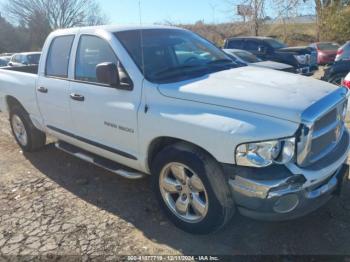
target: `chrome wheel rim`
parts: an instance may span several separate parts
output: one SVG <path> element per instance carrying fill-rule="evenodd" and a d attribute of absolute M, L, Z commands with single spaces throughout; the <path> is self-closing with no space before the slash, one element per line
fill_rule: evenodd
<path fill-rule="evenodd" d="M 22 146 L 26 146 L 28 142 L 28 138 L 26 130 L 24 125 L 22 121 L 19 116 L 15 115 L 13 115 L 12 120 L 12 125 L 14 133 L 17 139 Z"/>
<path fill-rule="evenodd" d="M 177 217 L 186 222 L 193 223 L 197 223 L 203 220 L 207 215 L 209 203 L 208 198 L 208 194 L 202 181 L 198 175 L 188 167 L 186 165 L 179 163 L 170 163 L 162 169 L 159 179 L 159 184 L 162 197 L 168 207 Z"/>

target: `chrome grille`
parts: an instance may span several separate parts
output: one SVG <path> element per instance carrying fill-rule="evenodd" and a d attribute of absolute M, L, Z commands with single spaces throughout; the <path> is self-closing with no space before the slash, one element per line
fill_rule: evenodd
<path fill-rule="evenodd" d="M 343 111 L 347 104 L 347 90 L 343 88 L 340 88 L 313 105 L 303 113 L 303 126 L 301 130 L 299 140 L 297 146 L 297 161 L 299 166 L 306 167 L 316 162 L 324 157 L 332 151 L 337 145 L 342 136 L 345 129 L 345 125 L 343 117 Z"/>

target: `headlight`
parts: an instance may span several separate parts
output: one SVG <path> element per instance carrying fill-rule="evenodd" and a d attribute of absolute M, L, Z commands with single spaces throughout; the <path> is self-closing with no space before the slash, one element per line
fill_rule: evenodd
<path fill-rule="evenodd" d="M 276 140 L 263 142 L 242 144 L 243 145 L 238 146 L 235 153 L 236 157 L 236 164 L 241 166 L 264 167 L 268 166 L 274 163 L 281 164 L 287 163 L 293 159 L 295 151 L 295 138 L 290 138 L 286 139 Z"/>
<path fill-rule="evenodd" d="M 300 65 L 301 64 L 307 64 L 307 59 L 306 55 L 294 55 L 294 56 Z"/>

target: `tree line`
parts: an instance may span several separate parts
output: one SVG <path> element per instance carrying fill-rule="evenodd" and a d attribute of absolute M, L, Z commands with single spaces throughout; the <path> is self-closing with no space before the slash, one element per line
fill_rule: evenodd
<path fill-rule="evenodd" d="M 52 31 L 61 28 L 67 28 L 79 26 L 84 26 L 99 25 L 108 23 L 108 19 L 101 11 L 98 1 L 94 0 L 9 0 L 2 6 L 3 14 L 0 13 L 0 53 L 9 52 L 35 51 L 40 50 L 48 34 Z"/>
<path fill-rule="evenodd" d="M 316 30 L 315 35 L 316 41 L 337 41 L 341 43 L 350 39 L 350 0 L 221 0 L 226 2 L 232 6 L 245 6 L 246 14 L 239 14 L 244 16 L 244 20 L 248 17 L 248 21 L 244 24 L 249 27 L 252 35 L 261 35 L 265 25 L 267 9 L 271 10 L 273 9 L 283 29 L 283 37 L 285 41 L 288 41 L 288 37 L 292 36 L 288 31 L 289 27 L 288 20 L 291 17 L 299 15 L 300 9 L 301 7 L 308 8 L 316 17 Z"/>
<path fill-rule="evenodd" d="M 303 44 L 316 41 L 334 41 L 342 43 L 350 39 L 350 0 L 222 0 L 227 2 L 230 12 L 239 5 L 244 5 L 250 7 L 243 22 L 220 24 L 206 24 L 200 21 L 192 25 L 180 25 L 196 32 L 221 46 L 225 38 L 240 35 L 264 35 L 275 36 L 290 44 Z M 48 34 L 55 29 L 89 25 L 98 25 L 108 23 L 108 18 L 102 13 L 97 0 L 10 0 L 2 7 L 3 14 L 0 13 L 0 53 L 9 52 L 35 51 L 40 50 Z M 288 18 L 298 15 L 298 8 L 302 5 L 309 5 L 316 16 L 316 23 L 304 25 L 291 24 Z M 271 24 L 271 18 L 266 15 L 266 8 L 274 8 L 278 20 L 275 24 Z"/>

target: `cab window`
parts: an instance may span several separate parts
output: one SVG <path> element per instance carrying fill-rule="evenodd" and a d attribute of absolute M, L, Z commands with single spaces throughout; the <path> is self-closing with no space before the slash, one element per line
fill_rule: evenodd
<path fill-rule="evenodd" d="M 83 35 L 80 39 L 78 47 L 76 60 L 75 71 L 75 79 L 81 81 L 87 82 L 98 83 L 96 72 L 96 66 L 101 63 L 113 63 L 118 66 L 120 82 L 125 83 L 129 83 L 130 81 L 128 76 L 115 54 L 108 42 L 96 36 L 87 35 Z"/>
<path fill-rule="evenodd" d="M 49 76 L 54 77 L 67 78 L 68 76 L 69 59 L 72 45 L 74 38 L 71 34 L 66 36 L 60 36 L 55 38 L 52 42 L 49 50 L 47 59 L 46 64 L 46 75 Z"/>

